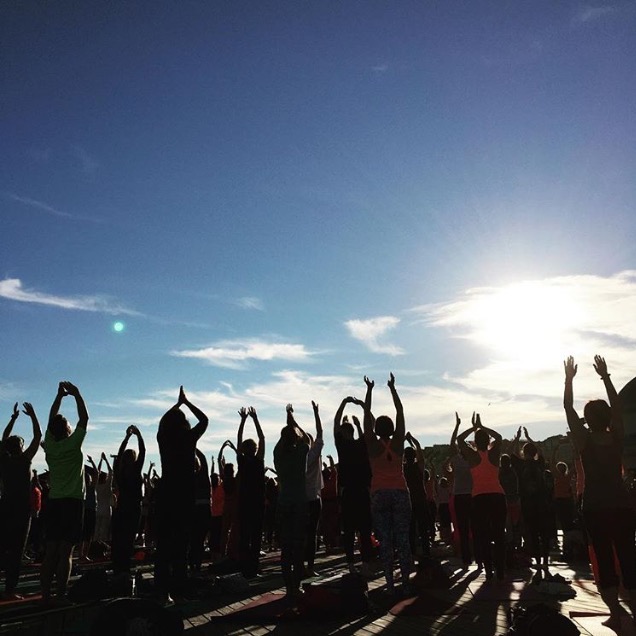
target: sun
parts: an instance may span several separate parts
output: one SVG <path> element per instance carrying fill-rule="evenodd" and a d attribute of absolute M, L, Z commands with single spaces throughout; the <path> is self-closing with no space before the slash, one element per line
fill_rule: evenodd
<path fill-rule="evenodd" d="M 471 321 L 475 329 L 472 337 L 481 344 L 525 366 L 533 366 L 567 355 L 569 345 L 572 341 L 581 316 L 580 309 L 572 296 L 562 287 L 553 286 L 536 281 L 529 281 L 509 285 L 489 291 L 481 296 L 473 306 Z"/>

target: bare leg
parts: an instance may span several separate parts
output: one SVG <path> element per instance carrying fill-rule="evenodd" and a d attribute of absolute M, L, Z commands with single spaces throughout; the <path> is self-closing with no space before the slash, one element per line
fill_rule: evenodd
<path fill-rule="evenodd" d="M 58 595 L 62 596 L 66 594 L 72 566 L 72 554 L 74 546 L 71 542 L 63 541 L 59 543 L 59 554 L 57 564 L 57 591 Z"/>
<path fill-rule="evenodd" d="M 59 550 L 59 542 L 55 541 L 46 541 L 45 556 L 41 568 L 41 578 L 42 596 L 44 601 L 49 601 L 51 594 L 51 589 L 53 578 L 56 568 Z"/>
<path fill-rule="evenodd" d="M 607 588 L 599 589 L 600 594 L 602 599 L 608 607 L 610 611 L 610 617 L 602 623 L 612 629 L 620 628 L 621 618 L 622 609 L 619 600 L 617 587 Z"/>

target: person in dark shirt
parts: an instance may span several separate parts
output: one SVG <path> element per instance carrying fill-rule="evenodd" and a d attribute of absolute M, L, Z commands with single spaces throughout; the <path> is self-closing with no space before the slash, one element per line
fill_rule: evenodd
<path fill-rule="evenodd" d="M 411 550 L 415 556 L 418 541 L 419 541 L 424 559 L 430 556 L 430 549 L 431 543 L 430 539 L 431 525 L 434 529 L 434 522 L 427 498 L 424 484 L 425 464 L 424 454 L 418 441 L 409 431 L 404 439 L 410 444 L 404 451 L 404 475 L 409 492 L 411 502 L 412 512 L 410 531 Z"/>
<path fill-rule="evenodd" d="M 206 458 L 202 451 L 196 448 L 195 502 L 189 549 L 189 565 L 193 573 L 200 573 L 205 549 L 205 541 L 210 529 L 211 515 L 211 481 Z"/>
<path fill-rule="evenodd" d="M 112 521 L 112 556 L 113 570 L 115 574 L 129 574 L 135 539 L 140 522 L 143 481 L 142 471 L 146 453 L 144 440 L 137 426 L 132 425 L 127 428 L 125 437 L 120 445 L 114 467 L 114 474 L 119 493 L 117 506 L 113 512 Z M 134 449 L 126 448 L 132 435 L 137 438 L 138 446 L 138 454 Z"/>
<path fill-rule="evenodd" d="M 522 516 L 529 541 L 530 555 L 536 559 L 537 571 L 536 579 L 540 580 L 542 572 L 548 577 L 549 552 L 550 544 L 550 521 L 551 511 L 550 504 L 551 498 L 545 478 L 545 461 L 537 445 L 531 441 L 524 444 L 520 456 L 518 451 L 519 439 L 518 434 L 514 441 L 515 453 L 510 456 L 512 466 L 517 476 Z"/>
<path fill-rule="evenodd" d="M 338 485 L 341 507 L 341 517 L 343 529 L 343 540 L 347 563 L 350 573 L 355 571 L 354 543 L 356 531 L 360 533 L 360 546 L 363 574 L 372 575 L 373 548 L 371 538 L 372 524 L 370 494 L 371 474 L 369 459 L 361 425 L 357 417 L 353 417 L 353 426 L 346 417 L 342 419 L 346 404 L 357 404 L 353 397 L 348 397 L 343 400 L 334 417 L 334 438 L 338 456 Z M 354 425 L 357 432 L 357 439 L 354 435 Z"/>
<path fill-rule="evenodd" d="M 16 600 L 22 597 L 16 593 L 20 570 L 21 562 L 27 539 L 31 520 L 31 463 L 38 449 L 42 436 L 41 428 L 31 403 L 25 402 L 23 406 L 25 414 L 29 416 L 32 422 L 33 438 L 29 446 L 24 450 L 24 441 L 20 436 L 12 435 L 13 427 L 19 415 L 18 404 L 16 403 L 9 421 L 3 433 L 0 445 L 0 474 L 3 480 L 3 490 L 0 502 L 0 557 L 5 573 L 5 589 L 4 598 Z"/>
<path fill-rule="evenodd" d="M 195 451 L 197 442 L 208 427 L 208 417 L 187 399 L 184 390 L 181 386 L 177 403 L 163 415 L 160 421 L 157 436 L 162 468 L 162 475 L 157 490 L 156 506 L 157 538 L 155 562 L 155 583 L 162 600 L 169 602 L 171 593 L 183 598 L 187 576 L 187 554 L 195 497 Z M 186 406 L 197 419 L 197 424 L 192 428 L 181 408 Z"/>
<path fill-rule="evenodd" d="M 294 603 L 302 595 L 300 585 L 304 570 L 303 563 L 303 552 L 305 547 L 307 526 L 306 474 L 307 456 L 309 449 L 309 440 L 307 435 L 301 432 L 294 418 L 292 404 L 286 406 L 287 424 L 281 431 L 281 436 L 273 451 L 275 468 L 279 484 L 279 493 L 277 505 L 277 515 L 279 527 L 279 537 L 281 552 L 281 567 L 286 589 L 286 599 Z"/>
<path fill-rule="evenodd" d="M 242 573 L 247 578 L 254 578 L 258 574 L 264 516 L 265 496 L 265 467 L 264 463 L 265 447 L 265 438 L 256 411 L 252 406 L 247 409 L 239 409 L 240 421 L 237 438 L 238 492 L 239 552 Z M 252 439 L 243 439 L 245 424 L 248 416 L 252 418 L 258 438 L 258 442 Z"/>
<path fill-rule="evenodd" d="M 629 494 L 622 479 L 622 462 L 625 433 L 621 400 L 611 380 L 606 361 L 600 356 L 594 356 L 594 369 L 603 382 L 610 404 L 601 399 L 589 401 L 584 408 L 584 420 L 580 419 L 574 407 L 573 382 L 578 368 L 571 356 L 564 363 L 565 378 L 564 407 L 568 424 L 575 449 L 580 455 L 585 477 L 585 483 L 582 502 L 582 511 L 586 530 L 597 558 L 598 570 L 597 585 L 602 599 L 610 609 L 610 617 L 605 624 L 615 629 L 620 626 L 622 609 L 618 597 L 618 589 L 620 581 L 628 594 L 631 613 L 636 618 L 636 549 L 635 544 L 636 520 Z M 617 559 L 620 566 L 620 574 L 615 565 Z"/>

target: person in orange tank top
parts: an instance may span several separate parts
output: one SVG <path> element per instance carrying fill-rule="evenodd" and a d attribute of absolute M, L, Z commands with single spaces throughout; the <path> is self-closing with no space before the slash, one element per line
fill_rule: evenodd
<path fill-rule="evenodd" d="M 472 426 L 457 437 L 457 443 L 461 453 L 470 466 L 473 483 L 472 497 L 474 542 L 479 545 L 479 552 L 483 560 L 487 580 L 493 579 L 493 565 L 498 581 L 503 580 L 505 560 L 505 538 L 506 504 L 504 491 L 499 481 L 499 465 L 502 437 L 499 433 L 482 425 L 479 414 L 473 414 Z M 465 439 L 474 432 L 474 447 L 467 444 Z"/>
<path fill-rule="evenodd" d="M 372 472 L 371 493 L 372 513 L 375 531 L 380 535 L 380 550 L 388 592 L 394 595 L 393 559 L 394 551 L 397 551 L 401 571 L 402 593 L 407 595 L 410 591 L 411 556 L 409 535 L 411 516 L 411 503 L 403 472 L 403 461 L 405 434 L 405 422 L 403 406 L 396 390 L 394 376 L 391 372 L 388 384 L 396 411 L 395 426 L 390 417 L 384 415 L 374 418 L 371 410 L 372 390 L 375 383 L 365 376 L 367 389 L 365 402 L 354 400 L 355 403 L 364 408 L 364 417 L 363 430 Z"/>

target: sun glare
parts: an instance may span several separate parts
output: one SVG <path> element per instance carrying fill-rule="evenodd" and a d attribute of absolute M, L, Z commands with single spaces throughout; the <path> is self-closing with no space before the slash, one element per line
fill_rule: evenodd
<path fill-rule="evenodd" d="M 569 344 L 572 340 L 580 315 L 580 309 L 564 289 L 544 285 L 537 282 L 526 282 L 509 285 L 484 296 L 478 301 L 472 321 L 476 329 L 473 337 L 480 343 L 526 366 L 534 366 L 567 354 Z"/>

